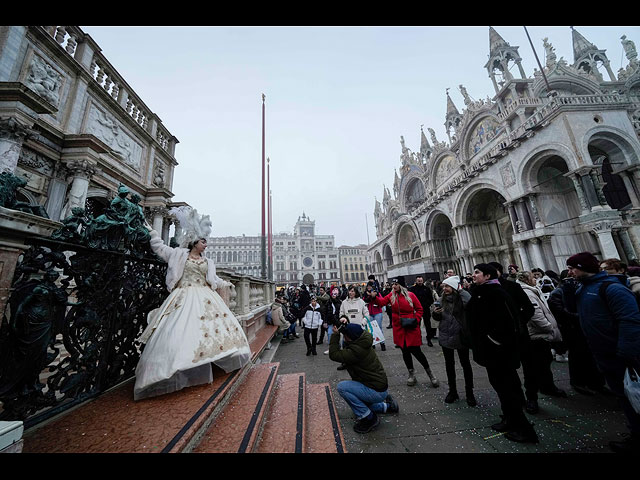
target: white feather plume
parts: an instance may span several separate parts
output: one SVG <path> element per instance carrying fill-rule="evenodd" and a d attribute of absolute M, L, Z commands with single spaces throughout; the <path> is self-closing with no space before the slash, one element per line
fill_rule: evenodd
<path fill-rule="evenodd" d="M 176 228 L 175 238 L 179 246 L 185 248 L 189 243 L 199 239 L 209 237 L 211 230 L 211 221 L 209 215 L 200 216 L 196 210 L 189 206 L 181 206 L 170 209 L 169 213 L 175 216 L 179 224 L 179 228 Z"/>

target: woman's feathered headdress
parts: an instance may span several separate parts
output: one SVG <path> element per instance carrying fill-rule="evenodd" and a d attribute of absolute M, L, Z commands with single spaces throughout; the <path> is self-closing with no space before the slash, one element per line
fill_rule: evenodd
<path fill-rule="evenodd" d="M 189 206 L 181 206 L 170 209 L 169 213 L 175 216 L 179 224 L 176 227 L 175 237 L 176 241 L 180 247 L 185 248 L 192 242 L 202 238 L 206 238 L 210 236 L 212 224 L 209 215 L 199 215 L 196 210 Z"/>

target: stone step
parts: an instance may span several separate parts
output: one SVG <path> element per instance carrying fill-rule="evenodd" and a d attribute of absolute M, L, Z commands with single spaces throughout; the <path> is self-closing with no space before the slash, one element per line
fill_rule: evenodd
<path fill-rule="evenodd" d="M 251 368 L 252 362 L 240 370 L 228 373 L 214 366 L 214 381 L 210 384 L 190 387 L 169 394 L 134 402 L 133 397 L 134 378 L 120 385 L 96 398 L 30 429 L 26 430 L 23 436 L 25 453 L 169 453 L 190 451 L 199 437 L 225 405 Z M 257 359 L 272 338 L 277 327 L 268 326 L 259 332 L 251 343 L 252 360 Z"/>
<path fill-rule="evenodd" d="M 346 453 L 345 442 L 340 425 L 336 408 L 331 389 L 328 383 L 314 384 L 307 385 L 306 434 L 306 453 Z"/>
<path fill-rule="evenodd" d="M 254 365 L 250 370 L 242 383 L 224 408 L 203 435 L 198 440 L 198 445 L 190 451 L 196 453 L 251 453 L 257 445 L 269 406 L 273 389 L 276 381 L 279 364 L 275 363 L 265 363 L 267 364 Z"/>
<path fill-rule="evenodd" d="M 305 408 L 306 398 L 306 377 L 304 373 L 278 375 L 272 402 L 261 438 L 256 453 L 304 453 L 306 448 Z"/>

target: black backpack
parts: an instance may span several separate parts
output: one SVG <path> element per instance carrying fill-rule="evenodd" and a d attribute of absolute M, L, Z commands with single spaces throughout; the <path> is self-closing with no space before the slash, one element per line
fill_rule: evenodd
<path fill-rule="evenodd" d="M 633 293 L 635 299 L 639 309 L 640 309 L 640 296 L 638 293 L 634 292 L 627 286 L 617 280 L 607 279 L 600 284 L 599 290 L 599 296 L 610 311 L 609 306 L 606 294 L 606 291 L 609 285 L 616 283 L 624 286 Z"/>

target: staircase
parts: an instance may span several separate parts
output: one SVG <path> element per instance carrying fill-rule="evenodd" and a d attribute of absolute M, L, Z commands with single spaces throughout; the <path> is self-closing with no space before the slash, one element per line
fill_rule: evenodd
<path fill-rule="evenodd" d="M 269 344 L 277 327 L 265 326 L 251 343 L 252 361 L 241 370 L 228 374 L 214 367 L 214 380 L 212 384 L 190 387 L 177 392 L 137 402 L 133 401 L 133 379 L 64 414 L 25 432 L 23 453 L 300 453 L 342 453 L 346 451 L 330 387 L 326 384 L 308 385 L 304 373 L 278 375 L 279 363 L 258 363 L 260 355 Z"/>

